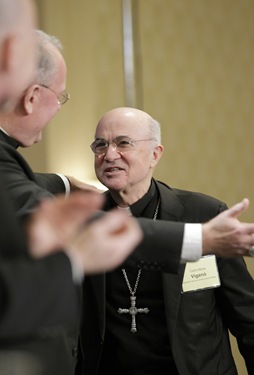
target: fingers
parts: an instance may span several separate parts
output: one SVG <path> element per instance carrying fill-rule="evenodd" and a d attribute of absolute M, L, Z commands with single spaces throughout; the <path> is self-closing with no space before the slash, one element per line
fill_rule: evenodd
<path fill-rule="evenodd" d="M 90 192 L 80 191 L 78 192 L 74 192 L 70 194 L 68 198 L 64 199 L 62 202 L 63 207 L 67 210 L 71 208 L 75 208 L 80 209 L 80 205 L 83 208 L 92 208 L 96 209 L 100 208 L 102 204 L 104 199 L 102 195 L 95 192 L 89 191 Z"/>
<path fill-rule="evenodd" d="M 136 220 L 125 213 L 118 210 L 114 210 L 111 212 L 107 212 L 105 216 L 101 217 L 87 225 L 79 239 L 79 243 L 75 243 L 75 248 L 80 248 L 79 253 L 83 260 L 84 269 L 86 274 L 102 272 L 111 270 L 120 265 L 130 254 L 142 239 L 142 231 Z"/>
<path fill-rule="evenodd" d="M 242 201 L 236 204 L 227 210 L 223 212 L 223 216 L 225 217 L 229 217 L 236 218 L 241 214 L 246 211 L 249 206 L 249 200 L 246 198 L 245 197 Z"/>
<path fill-rule="evenodd" d="M 103 202 L 103 196 L 98 194 L 92 193 L 77 192 L 72 194 L 67 198 L 60 196 L 56 199 L 50 199 L 44 200 L 35 212 L 31 215 L 30 220 L 27 224 L 27 232 L 31 255 L 38 257 L 46 255 L 50 252 L 58 250 L 62 247 L 66 247 L 75 235 L 79 232 L 80 228 L 86 220 L 90 218 L 92 214 L 100 208 Z"/>
<path fill-rule="evenodd" d="M 52 216 L 56 222 L 60 220 L 63 222 L 65 221 L 70 224 L 72 224 L 72 220 L 75 222 L 79 220 L 84 219 L 91 215 L 91 213 L 100 208 L 103 202 L 103 197 L 102 195 L 90 192 L 76 192 L 71 194 L 68 198 L 61 196 L 54 200 L 50 199 L 44 200 L 41 204 L 41 210 L 45 215 L 47 214 Z"/>
<path fill-rule="evenodd" d="M 99 189 L 95 186 L 81 181 L 71 176 L 65 176 L 68 178 L 70 185 L 71 191 L 75 191 L 79 190 L 95 192 L 99 193 L 103 193 L 105 191 L 100 189 Z"/>
<path fill-rule="evenodd" d="M 102 204 L 104 200 L 104 197 L 100 194 L 89 192 L 75 192 L 77 193 L 73 193 L 65 200 L 67 201 L 63 203 L 65 206 L 66 217 L 68 214 L 68 212 L 74 216 L 74 220 L 77 214 L 86 218 L 90 217 L 91 213 L 96 211 L 101 208 Z"/>
<path fill-rule="evenodd" d="M 250 237 L 251 241 L 251 246 L 254 242 L 254 236 L 253 238 L 254 232 L 254 224 L 252 223 L 240 223 L 241 229 L 241 233 L 244 234 L 248 235 L 252 235 L 252 237 Z"/>
<path fill-rule="evenodd" d="M 128 232 L 129 228 L 129 227 L 133 227 L 135 226 L 139 227 L 137 223 L 134 220 L 130 220 L 130 216 L 124 212 L 116 209 L 106 213 L 97 221 L 97 225 L 94 227 L 96 231 L 102 235 L 108 233 L 106 234 L 116 235 L 115 239 L 117 239 L 117 235 L 121 235 L 120 234 L 124 235 Z"/>

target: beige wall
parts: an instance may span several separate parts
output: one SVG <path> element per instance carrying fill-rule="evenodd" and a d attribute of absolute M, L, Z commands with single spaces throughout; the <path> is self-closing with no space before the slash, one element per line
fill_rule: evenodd
<path fill-rule="evenodd" d="M 253 117 L 254 79 L 254 1 L 249 0 L 140 0 L 136 3 L 138 14 L 138 27 L 141 52 L 139 81 L 142 85 L 139 89 L 139 103 L 143 103 L 143 109 L 159 120 L 162 126 L 163 142 L 166 149 L 155 176 L 175 187 L 205 192 L 221 199 L 230 205 L 246 196 L 251 199 L 251 209 L 242 218 L 253 222 L 254 193 L 253 150 L 254 140 Z M 65 47 L 64 53 L 68 66 L 68 89 L 71 94 L 71 101 L 63 107 L 46 132 L 43 143 L 24 153 L 35 168 L 72 174 L 87 180 L 93 179 L 93 156 L 89 149 L 96 123 L 102 114 L 113 107 L 125 105 L 122 46 L 121 0 L 38 0 L 42 29 L 60 37 Z M 241 363 L 236 353 L 240 375 L 246 375 Z M 249 261 L 248 266 L 254 276 L 254 263 Z"/>

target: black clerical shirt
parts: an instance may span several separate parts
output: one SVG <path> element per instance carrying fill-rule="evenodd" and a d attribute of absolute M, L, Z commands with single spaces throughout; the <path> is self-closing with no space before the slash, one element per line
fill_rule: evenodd
<path fill-rule="evenodd" d="M 122 308 L 129 309 L 131 305 L 130 298 L 130 293 L 122 272 L 122 268 L 125 268 L 130 284 L 133 290 L 139 270 L 127 268 L 123 266 L 113 272 L 107 274 L 106 279 L 106 331 L 102 357 L 100 364 L 99 375 L 169 375 L 178 375 L 173 359 L 169 342 L 165 314 L 165 309 L 164 305 L 161 273 L 145 270 L 142 271 L 135 295 L 137 308 L 149 308 L 149 313 L 137 313 L 135 317 L 136 321 L 137 333 L 131 332 L 131 322 L 132 318 L 129 313 L 119 314 L 117 309 Z M 141 199 L 130 207 L 134 217 L 141 217 L 154 218 L 154 216 L 159 199 L 159 194 L 153 181 L 147 194 Z M 115 204 L 111 197 L 107 203 L 107 208 L 114 207 Z"/>

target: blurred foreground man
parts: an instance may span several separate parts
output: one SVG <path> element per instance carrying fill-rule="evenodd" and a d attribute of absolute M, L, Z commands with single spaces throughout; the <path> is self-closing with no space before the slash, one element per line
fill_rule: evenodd
<path fill-rule="evenodd" d="M 16 375 L 64 375 L 68 375 L 72 372 L 69 358 L 65 358 L 61 349 L 59 338 L 76 325 L 79 318 L 79 288 L 85 268 L 86 273 L 101 271 L 106 268 L 112 268 L 121 263 L 142 237 L 140 230 L 134 221 L 130 222 L 126 215 L 113 214 L 84 228 L 84 222 L 101 207 L 102 197 L 97 194 L 74 193 L 67 199 L 61 196 L 56 200 L 45 200 L 23 225 L 16 218 L 6 187 L 6 173 L 1 170 L 0 187 L 0 297 L 0 373 Z M 28 0 L 0 0 L 0 111 L 10 112 L 17 103 L 23 92 L 34 78 L 36 61 L 35 56 L 36 49 L 34 28 L 35 20 L 33 3 Z M 125 243 L 123 251 L 119 252 L 120 243 Z M 55 349 L 47 344 L 54 341 Z M 57 356 L 56 347 L 62 357 Z M 75 351 L 73 360 L 75 364 Z"/>

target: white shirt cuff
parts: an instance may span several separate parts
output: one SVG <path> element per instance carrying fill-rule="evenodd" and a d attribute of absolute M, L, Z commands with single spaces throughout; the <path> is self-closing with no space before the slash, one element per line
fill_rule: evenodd
<path fill-rule="evenodd" d="M 70 183 L 68 179 L 65 175 L 57 173 L 55 174 L 58 175 L 62 180 L 65 186 L 65 190 L 66 192 L 65 191 L 66 198 L 70 193 Z"/>
<path fill-rule="evenodd" d="M 187 223 L 184 227 L 184 232 L 182 249 L 181 256 L 181 263 L 192 262 L 194 262 L 200 259 L 202 255 L 202 224 L 191 223 Z"/>

